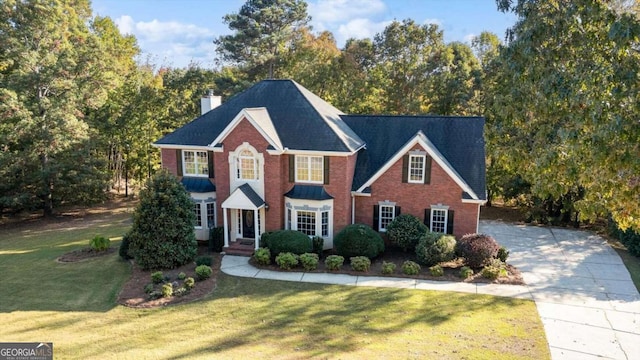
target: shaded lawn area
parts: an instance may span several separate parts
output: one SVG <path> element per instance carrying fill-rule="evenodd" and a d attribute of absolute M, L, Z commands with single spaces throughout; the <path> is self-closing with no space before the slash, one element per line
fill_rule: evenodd
<path fill-rule="evenodd" d="M 148 310 L 129 309 L 115 304 L 117 293 L 130 274 L 129 266 L 115 254 L 78 263 L 60 264 L 54 260 L 63 253 L 85 247 L 91 237 L 99 234 L 113 238 L 121 236 L 128 227 L 128 216 L 111 216 L 101 220 L 83 221 L 48 230 L 35 227 L 0 230 L 0 341 L 53 341 L 55 358 L 159 358 L 163 359 L 222 358 L 341 358 L 542 359 L 550 358 L 544 332 L 533 301 L 478 295 L 382 288 L 366 288 L 260 280 L 219 275 L 217 289 L 204 299 L 193 303 Z"/>

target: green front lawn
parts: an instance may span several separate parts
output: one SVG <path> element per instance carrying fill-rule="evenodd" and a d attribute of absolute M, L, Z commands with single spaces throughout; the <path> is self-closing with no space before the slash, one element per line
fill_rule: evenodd
<path fill-rule="evenodd" d="M 63 253 L 84 247 L 92 237 L 98 234 L 114 238 L 121 236 L 128 227 L 125 217 L 120 215 L 103 222 L 73 224 L 56 230 L 42 230 L 35 226 L 0 231 L 0 341 L 53 341 L 55 358 L 165 358 L 169 359 L 216 358 L 391 358 L 545 359 L 550 357 L 543 329 L 533 301 L 455 293 L 379 288 L 362 288 L 248 279 L 219 275 L 217 289 L 205 299 L 189 304 L 149 310 L 137 310 L 115 305 L 116 294 L 130 273 L 128 264 L 119 260 L 117 254 L 78 263 L 60 264 L 54 260 Z"/>

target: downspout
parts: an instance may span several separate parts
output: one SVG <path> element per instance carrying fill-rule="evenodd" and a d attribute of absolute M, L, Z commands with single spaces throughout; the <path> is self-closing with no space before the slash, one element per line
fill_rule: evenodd
<path fill-rule="evenodd" d="M 352 192 L 351 196 L 352 198 L 352 202 L 351 207 L 352 205 L 351 214 L 351 224 L 354 224 L 355 222 L 355 196 Z"/>

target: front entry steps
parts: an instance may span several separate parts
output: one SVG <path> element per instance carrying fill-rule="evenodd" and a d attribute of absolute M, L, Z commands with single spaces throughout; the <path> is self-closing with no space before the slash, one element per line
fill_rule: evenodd
<path fill-rule="evenodd" d="M 250 257 L 254 254 L 254 244 L 255 244 L 253 239 L 238 239 L 237 241 L 233 241 L 229 243 L 229 247 L 223 248 L 224 254 L 232 255 Z"/>

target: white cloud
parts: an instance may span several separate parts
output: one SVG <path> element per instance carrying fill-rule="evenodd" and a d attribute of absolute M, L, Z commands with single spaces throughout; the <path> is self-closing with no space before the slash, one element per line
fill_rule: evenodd
<path fill-rule="evenodd" d="M 342 22 L 356 18 L 379 13 L 385 10 L 385 5 L 382 0 L 318 0 L 314 2 L 309 2 L 309 7 L 308 11 L 312 18 L 313 22 L 322 23 L 335 23 Z"/>
<path fill-rule="evenodd" d="M 477 35 L 473 33 L 469 33 L 463 37 L 463 42 L 470 44 L 471 42 Z"/>
<path fill-rule="evenodd" d="M 423 24 L 433 24 L 439 26 L 437 27 L 442 27 L 443 23 L 443 21 L 439 19 L 435 18 L 429 18 L 424 20 Z"/>
<path fill-rule="evenodd" d="M 339 26 L 338 31 L 338 39 L 345 41 L 346 39 L 353 38 L 361 39 L 366 38 L 372 38 L 375 34 L 383 31 L 385 27 L 389 25 L 392 21 L 374 22 L 368 19 L 362 18 L 358 18 L 350 21 L 345 24 Z"/>

